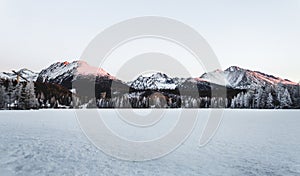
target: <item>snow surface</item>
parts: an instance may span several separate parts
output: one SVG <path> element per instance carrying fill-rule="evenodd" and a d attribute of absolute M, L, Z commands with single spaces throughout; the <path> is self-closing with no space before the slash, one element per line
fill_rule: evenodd
<path fill-rule="evenodd" d="M 185 143 L 175 151 L 162 158 L 145 162 L 131 162 L 118 160 L 103 153 L 93 146 L 81 131 L 74 112 L 70 110 L 41 110 L 37 111 L 0 111 L 0 175 L 82 175 L 102 175 L 106 176 L 117 175 L 123 176 L 128 175 L 176 175 L 180 176 L 189 175 L 300 175 L 300 124 L 299 111 L 235 110 L 225 110 L 223 120 L 216 134 L 211 142 L 203 148 L 197 146 L 202 129 L 208 118 L 209 110 L 200 110 L 198 121 L 192 134 Z M 149 138 L 164 132 L 168 125 L 162 125 L 158 126 L 161 130 L 146 131 L 146 134 L 141 134 L 140 131 L 128 130 L 115 118 L 108 117 L 107 121 L 115 131 L 127 137 L 138 138 Z M 112 115 L 111 110 L 99 110 L 100 113 Z M 137 110 L 143 113 L 150 110 Z M 172 110 L 173 113 L 180 110 Z"/>

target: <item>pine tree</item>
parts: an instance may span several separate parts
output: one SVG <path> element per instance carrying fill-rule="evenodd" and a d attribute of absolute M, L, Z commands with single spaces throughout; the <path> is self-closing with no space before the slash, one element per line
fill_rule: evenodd
<path fill-rule="evenodd" d="M 26 86 L 22 87 L 20 87 L 19 92 L 20 90 L 18 101 L 18 108 L 21 109 L 26 109 L 26 104 L 25 106 L 26 102 L 27 94 L 25 90 L 25 88 Z"/>
<path fill-rule="evenodd" d="M 10 97 L 7 90 L 5 86 L 1 86 L 3 87 L 1 88 L 3 93 L 2 96 L 3 99 L 2 100 L 3 109 L 8 109 L 9 105 L 8 106 L 9 102 L 9 97 Z"/>
<path fill-rule="evenodd" d="M 254 96 L 255 109 L 256 108 L 262 108 L 262 99 L 263 89 L 261 88 L 259 88 Z"/>
<path fill-rule="evenodd" d="M 283 95 L 283 94 L 285 90 L 282 84 L 280 82 L 276 87 L 275 91 L 276 93 L 276 100 L 274 101 L 275 107 L 280 108 L 281 108 L 281 102 Z"/>
<path fill-rule="evenodd" d="M 297 86 L 297 90 L 296 97 L 294 103 L 296 108 L 299 109 L 300 109 L 300 81 L 299 81 Z"/>
<path fill-rule="evenodd" d="M 228 108 L 228 98 L 225 98 L 225 108 Z"/>
<path fill-rule="evenodd" d="M 216 108 L 217 106 L 216 98 L 214 97 L 212 97 L 211 100 L 211 104 L 210 108 Z"/>
<path fill-rule="evenodd" d="M 236 107 L 236 102 L 235 104 L 236 98 L 235 96 L 231 101 L 231 106 L 229 107 L 234 108 Z"/>
<path fill-rule="evenodd" d="M 218 99 L 218 108 L 226 108 L 227 106 L 227 101 L 226 103 L 227 99 L 228 98 L 220 97 Z"/>
<path fill-rule="evenodd" d="M 27 83 L 24 89 L 25 93 L 25 102 L 24 102 L 26 110 L 27 109 L 36 108 L 38 107 L 38 103 L 35 93 L 34 83 L 32 81 Z"/>
<path fill-rule="evenodd" d="M 286 89 L 288 88 L 286 88 L 282 96 L 280 103 L 281 108 L 290 108 L 292 106 L 292 102 L 289 91 Z"/>
<path fill-rule="evenodd" d="M 266 108 L 266 104 L 268 96 L 268 94 L 266 88 L 263 88 L 262 91 L 261 97 L 260 108 Z"/>
<path fill-rule="evenodd" d="M 268 94 L 267 102 L 267 106 L 266 104 L 267 108 L 271 109 L 275 108 L 274 107 L 273 97 L 271 93 Z"/>
<path fill-rule="evenodd" d="M 12 80 L 9 80 L 8 83 L 7 89 L 7 93 L 5 98 L 6 106 L 7 109 L 11 109 L 14 108 L 15 104 L 14 105 L 16 98 L 16 90 L 14 84 Z"/>
<path fill-rule="evenodd" d="M 31 107 L 36 108 L 38 107 L 38 101 L 36 97 L 35 86 L 33 82 L 31 81 L 29 85 L 30 93 L 30 101 Z"/>
<path fill-rule="evenodd" d="M 23 83 L 22 85 L 19 81 L 14 87 L 15 104 L 15 106 L 16 109 L 20 109 L 20 106 L 22 106 L 22 95 Z"/>
<path fill-rule="evenodd" d="M 297 97 L 300 97 L 300 80 L 297 85 Z"/>
<path fill-rule="evenodd" d="M 238 94 L 236 100 L 235 105 L 236 103 L 236 107 L 241 108 L 245 107 L 244 106 L 244 93 L 242 92 Z"/>
<path fill-rule="evenodd" d="M 39 106 L 45 108 L 43 107 L 47 107 L 46 100 L 45 96 L 43 92 L 41 92 L 39 98 L 38 97 Z"/>
<path fill-rule="evenodd" d="M 241 94 L 240 93 L 238 94 L 237 95 L 235 99 L 235 106 L 236 108 L 240 108 L 241 106 Z"/>
<path fill-rule="evenodd" d="M 194 108 L 198 108 L 199 107 L 198 103 L 196 99 L 193 99 L 192 102 L 192 107 Z"/>
<path fill-rule="evenodd" d="M 257 89 L 253 99 L 254 108 L 265 108 L 266 106 L 267 96 L 268 98 L 267 94 L 268 96 L 267 92 L 266 92 L 264 87 L 261 87 Z"/>
<path fill-rule="evenodd" d="M 244 100 L 243 104 L 244 102 L 244 107 L 246 108 L 250 108 L 250 100 L 251 96 L 249 92 L 247 92 L 244 96 Z"/>
<path fill-rule="evenodd" d="M 1 84 L 0 87 L 0 109 L 3 109 L 5 104 L 4 99 L 5 101 L 5 90 L 3 86 Z"/>

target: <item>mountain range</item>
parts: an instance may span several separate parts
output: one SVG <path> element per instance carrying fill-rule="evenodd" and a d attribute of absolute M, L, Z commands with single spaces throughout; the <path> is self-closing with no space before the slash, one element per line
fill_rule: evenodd
<path fill-rule="evenodd" d="M 257 71 L 253 71 L 235 66 L 232 66 L 224 70 L 217 70 L 203 74 L 199 77 L 193 78 L 173 78 L 161 72 L 155 73 L 149 76 L 140 75 L 136 79 L 129 82 L 125 82 L 111 75 L 101 68 L 93 67 L 84 61 L 64 62 L 57 62 L 44 69 L 38 73 L 26 69 L 22 69 L 16 72 L 10 73 L 4 72 L 0 73 L 0 79 L 5 80 L 14 80 L 18 79 L 18 73 L 20 82 L 32 81 L 42 89 L 43 84 L 60 86 L 64 91 L 68 91 L 77 96 L 85 103 L 96 97 L 98 100 L 102 98 L 109 99 L 122 96 L 126 94 L 130 95 L 129 97 L 136 95 L 149 98 L 153 93 L 159 93 L 173 101 L 176 98 L 181 97 L 180 104 L 182 103 L 182 97 L 185 95 L 195 98 L 200 97 L 207 97 L 212 98 L 212 91 L 224 88 L 226 91 L 228 99 L 232 100 L 242 93 L 243 95 L 252 91 L 253 96 L 261 89 L 267 93 L 271 93 L 274 98 L 278 97 L 278 90 L 283 95 L 286 88 L 291 97 L 291 100 L 298 101 L 299 91 L 299 84 L 291 81 Z M 232 102 L 228 101 L 227 105 Z"/>
<path fill-rule="evenodd" d="M 285 79 L 257 71 L 253 71 L 235 66 L 232 66 L 224 70 L 216 70 L 211 72 L 205 73 L 199 77 L 195 78 L 172 78 L 165 74 L 160 72 L 147 76 L 140 75 L 135 80 L 128 82 L 123 82 L 132 88 L 139 90 L 152 89 L 175 89 L 179 85 L 186 81 L 195 82 L 209 82 L 221 85 L 225 84 L 230 87 L 240 89 L 254 89 L 262 86 L 279 84 L 297 86 L 298 83 Z M 112 80 L 117 80 L 117 79 L 101 68 L 94 67 L 89 65 L 84 61 L 75 61 L 70 63 L 66 61 L 64 62 L 57 62 L 42 70 L 41 72 L 37 73 L 25 68 L 18 71 L 21 76 L 20 81 L 26 81 L 21 77 L 24 77 L 28 80 L 42 82 L 46 82 L 64 85 L 75 80 L 79 77 L 80 78 L 95 76 L 96 77 L 105 77 Z M 0 72 L 0 78 L 5 79 L 17 79 L 17 75 L 14 73 Z"/>

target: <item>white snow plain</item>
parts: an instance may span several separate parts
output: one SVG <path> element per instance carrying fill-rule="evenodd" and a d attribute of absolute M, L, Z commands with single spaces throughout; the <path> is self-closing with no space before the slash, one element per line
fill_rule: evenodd
<path fill-rule="evenodd" d="M 100 175 L 107 176 L 118 175 L 122 176 L 131 175 L 165 175 L 242 175 L 300 175 L 300 111 L 296 110 L 225 110 L 222 122 L 216 134 L 210 142 L 204 147 L 198 147 L 199 138 L 209 115 L 210 110 L 201 110 L 197 123 L 190 137 L 175 151 L 161 158 L 143 162 L 122 161 L 107 155 L 95 147 L 87 138 L 81 130 L 74 110 L 49 110 L 27 111 L 0 111 L 0 175 L 73 175 Z M 123 135 L 128 138 L 132 137 L 136 139 L 154 137 L 169 128 L 166 122 L 161 122 L 166 124 L 157 126 L 163 130 L 156 130 L 152 134 L 150 130 L 131 131 L 122 129 L 121 123 L 111 119 L 107 121 L 116 132 L 130 131 Z M 109 113 L 113 109 L 105 109 L 98 112 Z"/>

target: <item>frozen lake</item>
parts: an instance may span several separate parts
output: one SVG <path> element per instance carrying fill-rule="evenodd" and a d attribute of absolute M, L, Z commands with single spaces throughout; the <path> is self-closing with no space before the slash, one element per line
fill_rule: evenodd
<path fill-rule="evenodd" d="M 164 157 L 150 161 L 140 162 L 122 161 L 107 155 L 96 148 L 81 131 L 74 110 L 40 110 L 38 111 L 0 111 L 0 175 L 102 175 L 106 176 L 117 175 L 123 176 L 128 175 L 176 175 L 180 176 L 189 175 L 300 175 L 300 111 L 288 110 L 225 110 L 220 126 L 212 140 L 204 147 L 198 147 L 199 139 L 210 110 L 200 110 L 201 114 L 190 137 L 178 149 Z M 163 133 L 168 126 L 167 121 L 162 121 L 162 125 L 155 127 L 162 130 L 146 131 L 145 135 L 137 131 L 122 128 L 121 124 L 111 117 L 107 122 L 112 125 L 112 129 L 128 138 L 132 137 L 136 140 L 156 137 Z M 113 110 L 99 110 L 100 113 L 109 113 Z"/>

